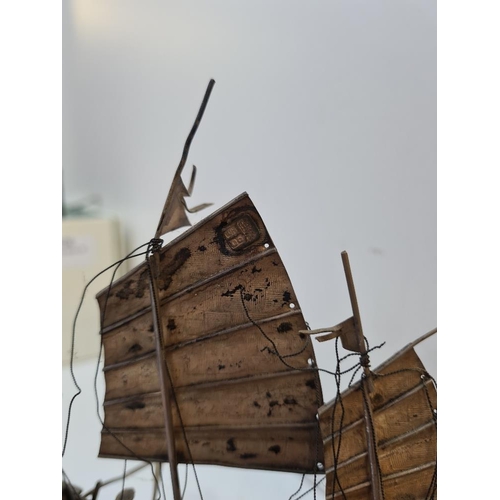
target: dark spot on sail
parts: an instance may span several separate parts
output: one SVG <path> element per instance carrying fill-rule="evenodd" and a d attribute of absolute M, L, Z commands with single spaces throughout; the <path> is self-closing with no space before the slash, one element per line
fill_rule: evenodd
<path fill-rule="evenodd" d="M 252 294 L 248 293 L 247 292 L 244 296 L 244 298 L 247 302 L 248 301 L 252 300 L 253 296 Z"/>
<path fill-rule="evenodd" d="M 282 322 L 277 328 L 278 333 L 285 333 L 291 330 L 292 330 L 292 324 L 288 322 Z"/>
<path fill-rule="evenodd" d="M 269 446 L 268 450 L 275 453 L 276 454 L 280 453 L 281 449 L 282 448 L 278 445 L 274 445 L 270 447 Z"/>
<path fill-rule="evenodd" d="M 272 397 L 270 392 L 266 392 L 266 397 L 271 398 Z"/>
<path fill-rule="evenodd" d="M 174 319 L 170 318 L 168 321 L 167 326 L 168 330 L 172 331 L 176 329 L 177 327 L 177 326 Z"/>
<path fill-rule="evenodd" d="M 306 335 L 303 333 L 299 333 L 299 337 L 302 339 L 306 338 Z"/>
<path fill-rule="evenodd" d="M 237 285 L 235 288 L 231 289 L 229 289 L 225 292 L 220 295 L 223 297 L 233 297 L 235 293 L 243 288 L 242 285 Z"/>
<path fill-rule="evenodd" d="M 150 332 L 154 332 L 154 326 L 152 325 L 151 324 L 148 330 Z"/>
<path fill-rule="evenodd" d="M 257 292 L 261 292 L 264 291 L 260 288 L 257 288 L 253 291 Z"/>
<path fill-rule="evenodd" d="M 234 438 L 230 438 L 227 442 L 226 450 L 230 452 L 232 452 L 236 451 L 236 447 L 234 443 Z"/>
<path fill-rule="evenodd" d="M 316 384 L 314 379 L 312 379 L 308 380 L 305 384 L 307 386 L 313 389 L 316 389 Z"/>
<path fill-rule="evenodd" d="M 274 304 L 275 303 L 278 303 L 278 300 L 277 299 L 273 299 Z"/>
<path fill-rule="evenodd" d="M 221 364 L 219 364 L 218 367 L 219 370 L 221 370 L 225 368 L 225 365 Z"/>
<path fill-rule="evenodd" d="M 198 250 L 202 252 L 206 251 L 208 249 L 203 245 L 202 245 L 198 247 Z"/>
<path fill-rule="evenodd" d="M 294 398 L 288 397 L 284 399 L 284 404 L 291 405 L 296 405 L 297 403 L 297 402 Z"/>
<path fill-rule="evenodd" d="M 247 459 L 256 458 L 257 456 L 257 454 L 253 453 L 243 453 L 245 454 L 241 454 L 240 457 L 242 459 Z"/>
<path fill-rule="evenodd" d="M 206 441 L 202 443 L 202 447 L 205 447 L 210 445 L 210 442 Z M 178 452 L 176 449 L 177 453 L 178 453 Z"/>
<path fill-rule="evenodd" d="M 290 292 L 286 291 L 283 294 L 283 305 L 289 303 L 291 300 L 291 296 Z"/>
<path fill-rule="evenodd" d="M 267 415 L 269 418 L 272 414 L 272 410 L 271 407 L 268 411 Z"/>
<path fill-rule="evenodd" d="M 131 285 L 133 282 L 133 280 L 130 280 L 125 283 L 123 288 L 115 294 L 116 296 L 117 297 L 123 300 L 128 300 L 129 296 L 134 294 L 134 292 L 131 287 Z"/>
<path fill-rule="evenodd" d="M 254 401 L 253 404 L 254 406 L 259 408 L 262 406 L 256 401 Z"/>
<path fill-rule="evenodd" d="M 275 407 L 273 406 L 279 405 L 279 402 L 275 400 L 271 401 L 269 403 L 270 408 L 271 407 Z"/>
<path fill-rule="evenodd" d="M 173 276 L 186 262 L 191 256 L 191 252 L 189 248 L 185 247 L 180 249 L 168 263 L 163 266 L 163 261 L 162 263 L 163 268 L 159 276 L 158 281 L 158 285 L 159 289 L 163 291 L 169 288 L 172 282 Z M 160 261 L 162 261 L 165 259 L 167 254 L 160 254 Z"/>
<path fill-rule="evenodd" d="M 146 404 L 140 401 L 134 401 L 126 405 L 126 408 L 133 410 L 145 408 Z"/>
<path fill-rule="evenodd" d="M 374 404 L 378 405 L 382 403 L 383 401 L 383 396 L 379 393 L 375 393 L 372 399 Z"/>
<path fill-rule="evenodd" d="M 129 349 L 129 352 L 134 353 L 142 350 L 142 346 L 141 345 L 136 343 L 137 344 L 133 344 Z"/>
<path fill-rule="evenodd" d="M 139 277 L 136 288 L 136 292 L 135 294 L 136 298 L 142 298 L 144 295 L 145 290 L 149 287 L 149 273 L 147 269 L 141 273 Z"/>
<path fill-rule="evenodd" d="M 254 265 L 251 271 L 252 274 L 257 273 L 262 271 L 261 267 L 260 269 L 255 268 L 257 267 L 255 266 Z"/>
<path fill-rule="evenodd" d="M 272 263 L 274 266 L 278 266 L 280 264 L 276 263 L 278 262 L 272 261 Z"/>

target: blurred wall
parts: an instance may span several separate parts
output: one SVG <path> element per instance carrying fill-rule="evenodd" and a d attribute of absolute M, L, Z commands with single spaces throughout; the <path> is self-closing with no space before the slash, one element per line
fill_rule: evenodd
<path fill-rule="evenodd" d="M 65 198 L 70 203 L 94 194 L 100 196 L 102 216 L 119 216 L 127 252 L 152 238 L 187 136 L 210 78 L 217 81 L 187 162 L 198 166 L 198 175 L 191 203 L 213 202 L 216 209 L 243 191 L 248 192 L 261 214 L 289 272 L 306 319 L 313 328 L 335 325 L 351 314 L 339 252 L 349 251 L 366 336 L 372 346 L 386 341 L 385 347 L 372 355 L 374 366 L 415 338 L 436 326 L 436 3 L 430 0 L 328 1 L 179 2 L 150 0 L 69 0 L 63 3 L 63 159 Z M 122 461 L 96 459 L 99 429 L 92 386 L 95 364 L 87 360 L 76 368 L 82 380 L 92 379 L 88 391 L 75 406 L 70 442 L 63 466 L 74 482 L 89 489 L 94 482 L 122 472 Z M 289 498 L 301 481 L 297 476 L 199 466 L 198 472 L 205 498 Z M 435 339 L 418 349 L 431 374 L 436 375 Z M 334 368 L 334 346 L 315 346 L 320 366 Z M 65 405 L 74 391 L 67 369 L 62 370 Z M 149 472 L 133 483 L 149 495 L 153 488 Z M 322 377 L 325 399 L 335 396 L 334 381 Z M 185 498 L 198 498 L 194 482 L 190 482 Z M 99 499 L 115 498 L 118 487 L 103 492 Z M 190 217 L 197 223 L 207 212 Z M 77 335 L 97 335 L 77 330 Z"/>

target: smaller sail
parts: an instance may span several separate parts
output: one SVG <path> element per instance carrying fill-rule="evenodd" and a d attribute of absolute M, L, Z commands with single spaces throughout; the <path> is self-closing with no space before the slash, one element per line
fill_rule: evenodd
<path fill-rule="evenodd" d="M 384 499 L 401 500 L 435 498 L 436 478 L 436 445 L 437 429 L 436 418 L 437 396 L 434 384 L 414 350 L 414 342 L 396 354 L 373 372 L 374 390 L 368 395 L 373 409 L 373 419 L 372 424 L 376 441 L 377 457 Z M 323 439 L 327 480 L 326 499 L 366 500 L 372 498 L 364 403 L 365 394 L 360 381 L 342 393 L 340 398 L 322 406 L 319 411 L 320 425 Z"/>

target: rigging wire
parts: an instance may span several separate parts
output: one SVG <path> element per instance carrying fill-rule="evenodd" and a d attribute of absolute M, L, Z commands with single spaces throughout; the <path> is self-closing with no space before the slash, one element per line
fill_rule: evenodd
<path fill-rule="evenodd" d="M 82 307 L 85 295 L 88 288 L 99 276 L 116 266 L 120 266 L 126 259 L 134 257 L 133 253 L 148 244 L 139 247 L 132 252 L 126 257 L 107 267 L 92 278 L 85 286 L 73 321 L 71 345 L 70 364 L 70 371 L 74 385 L 77 389 L 77 392 L 73 395 L 68 408 L 68 413 L 62 455 L 64 457 L 67 445 L 70 421 L 72 406 L 75 400 L 81 393 L 81 389 L 77 382 L 74 372 L 74 351 L 75 345 L 76 325 L 81 308 Z"/>
<path fill-rule="evenodd" d="M 122 480 L 122 487 L 121 491 L 120 500 L 123 500 L 123 496 L 125 488 L 125 483 L 127 464 L 127 459 L 125 459 L 124 462 L 124 468 Z"/>
<path fill-rule="evenodd" d="M 159 496 L 157 500 L 161 500 L 161 493 L 159 487 L 160 483 L 164 499 L 167 499 L 165 492 L 163 479 L 161 469 L 160 470 L 160 480 L 159 482 L 154 471 L 154 467 L 152 462 L 138 455 L 121 441 L 119 437 L 106 426 L 99 412 L 100 406 L 97 385 L 98 376 L 100 372 L 99 368 L 103 347 L 102 333 L 101 331 L 100 346 L 94 380 L 94 391 L 96 402 L 96 410 L 98 418 L 103 428 L 118 442 L 137 459 L 147 462 L 150 465 L 155 484 L 158 490 Z M 148 254 L 149 250 L 152 245 L 157 244 L 158 240 L 151 240 L 151 241 L 140 246 L 133 251 L 122 260 L 118 264 L 114 271 L 107 289 L 101 315 L 101 325 L 104 325 L 106 310 L 115 276 L 119 266 L 126 260 L 130 258 Z M 145 246 L 147 246 L 147 250 L 138 254 L 134 253 Z"/>
<path fill-rule="evenodd" d="M 80 395 L 82 391 L 76 379 L 74 371 L 74 358 L 76 331 L 76 326 L 80 311 L 84 301 L 85 295 L 89 286 L 100 276 L 109 270 L 115 267 L 108 289 L 106 299 L 106 304 L 109 297 L 111 287 L 118 269 L 121 264 L 129 259 L 148 254 L 144 252 L 137 253 L 140 249 L 150 245 L 150 241 L 139 246 L 122 259 L 107 267 L 94 276 L 86 285 L 83 290 L 77 310 L 73 321 L 71 345 L 70 366 L 70 371 L 74 385 L 77 389 L 71 400 L 68 408 L 67 419 L 62 454 L 63 458 L 66 451 L 69 435 L 69 431 L 73 404 L 76 398 Z M 139 460 L 146 461 L 151 467 L 154 480 L 158 485 L 158 480 L 154 473 L 153 464 L 149 461 L 137 455 L 124 444 L 119 439 L 116 435 L 107 429 L 103 422 L 99 413 L 99 405 L 97 389 L 97 378 L 99 371 L 99 366 L 102 353 L 103 344 L 101 334 L 100 342 L 100 346 L 97 364 L 96 375 L 94 381 L 94 387 L 97 403 L 97 415 L 104 429 L 105 429 Z M 68 476 L 62 471 L 70 484 Z M 164 498 L 166 498 L 164 490 L 163 491 Z M 158 500 L 162 497 L 160 493 Z"/>

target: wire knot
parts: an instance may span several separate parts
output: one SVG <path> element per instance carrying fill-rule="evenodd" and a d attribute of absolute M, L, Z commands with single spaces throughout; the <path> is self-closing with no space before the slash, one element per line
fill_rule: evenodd
<path fill-rule="evenodd" d="M 360 356 L 360 365 L 363 367 L 369 367 L 370 365 L 370 359 L 368 355 L 369 354 L 364 354 Z"/>
<path fill-rule="evenodd" d="M 153 253 L 157 252 L 162 248 L 163 240 L 159 238 L 154 238 L 150 240 L 148 248 L 148 252 Z"/>

